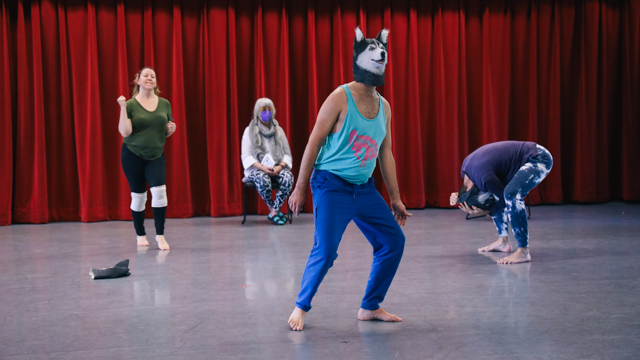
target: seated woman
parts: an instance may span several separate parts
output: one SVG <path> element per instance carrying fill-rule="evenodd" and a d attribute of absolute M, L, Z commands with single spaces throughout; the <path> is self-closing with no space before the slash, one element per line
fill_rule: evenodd
<path fill-rule="evenodd" d="M 279 210 L 292 190 L 294 178 L 291 172 L 292 162 L 291 152 L 286 135 L 275 118 L 275 108 L 273 102 L 267 98 L 261 98 L 256 101 L 254 108 L 253 118 L 245 130 L 242 139 L 241 157 L 244 169 L 245 179 L 254 183 L 258 192 L 270 209 L 268 220 L 277 226 L 286 224 L 286 218 Z M 279 182 L 279 189 L 274 200 L 272 196 L 272 180 Z"/>

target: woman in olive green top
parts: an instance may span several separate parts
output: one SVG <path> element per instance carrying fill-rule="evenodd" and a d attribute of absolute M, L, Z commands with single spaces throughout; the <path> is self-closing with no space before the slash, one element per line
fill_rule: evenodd
<path fill-rule="evenodd" d="M 166 183 L 166 166 L 164 152 L 164 145 L 167 137 L 171 136 L 175 131 L 175 124 L 172 117 L 170 104 L 166 99 L 158 97 L 159 91 L 155 71 L 149 67 L 144 67 L 135 75 L 133 94 L 131 99 L 127 101 L 124 96 L 120 96 L 117 100 L 121 108 L 118 130 L 124 138 L 121 154 L 122 166 L 130 187 L 132 200 L 131 209 L 138 246 L 149 246 L 144 226 L 144 213 L 147 197 L 146 184 L 149 184 L 152 197 L 152 207 L 156 231 L 156 240 L 161 250 L 169 250 L 169 246 L 164 237 L 164 228 L 167 204 Z"/>

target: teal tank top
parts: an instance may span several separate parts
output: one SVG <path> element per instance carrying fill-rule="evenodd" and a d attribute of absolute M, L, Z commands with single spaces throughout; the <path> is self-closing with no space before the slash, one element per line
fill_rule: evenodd
<path fill-rule="evenodd" d="M 352 184 L 363 184 L 370 178 L 375 168 L 379 148 L 386 135 L 386 122 L 382 97 L 378 94 L 380 99 L 378 113 L 374 119 L 368 119 L 362 116 L 356 106 L 347 84 L 341 86 L 346 94 L 348 102 L 348 110 L 342 127 L 339 132 L 329 134 L 319 153 L 314 165 L 315 169 L 328 171 L 341 177 Z"/>

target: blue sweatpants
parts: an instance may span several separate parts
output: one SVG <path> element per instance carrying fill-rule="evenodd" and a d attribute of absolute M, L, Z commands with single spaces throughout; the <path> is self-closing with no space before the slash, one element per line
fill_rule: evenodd
<path fill-rule="evenodd" d="M 540 145 L 537 145 L 538 154 L 531 157 L 516 173 L 513 178 L 506 186 L 503 194 L 506 205 L 504 209 L 492 216 L 495 225 L 498 231 L 498 236 L 504 237 L 508 236 L 508 221 L 510 220 L 513 232 L 519 247 L 526 248 L 529 244 L 529 236 L 526 210 L 524 199 L 532 189 L 536 187 L 549 173 L 553 165 L 553 159 L 548 150 Z"/>
<path fill-rule="evenodd" d="M 324 170 L 314 170 L 310 180 L 313 197 L 313 209 L 315 224 L 314 243 L 302 279 L 301 288 L 295 306 L 305 311 L 311 310 L 311 301 L 324 277 L 338 255 L 337 250 L 343 234 L 348 224 L 353 220 L 373 247 L 373 261 L 367 286 L 361 307 L 366 310 L 377 310 L 383 300 L 394 277 L 404 250 L 405 237 L 388 206 L 375 187 L 373 176 L 365 184 L 359 185 L 351 184 L 340 177 Z"/>

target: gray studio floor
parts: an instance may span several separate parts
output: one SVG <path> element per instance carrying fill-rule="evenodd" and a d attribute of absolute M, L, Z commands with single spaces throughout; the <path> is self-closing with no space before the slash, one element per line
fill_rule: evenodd
<path fill-rule="evenodd" d="M 516 265 L 495 265 L 500 254 L 480 255 L 476 249 L 494 240 L 494 227 L 489 218 L 466 221 L 461 211 L 436 209 L 415 210 L 405 229 L 407 243 L 404 257 L 383 307 L 405 319 L 402 323 L 359 322 L 356 317 L 372 258 L 370 246 L 352 223 L 348 228 L 339 251 L 339 258 L 321 286 L 302 332 L 292 332 L 286 323 L 295 300 L 306 259 L 312 244 L 313 218 L 307 214 L 294 219 L 294 223 L 280 228 L 269 224 L 264 216 L 251 216 L 242 227 L 240 217 L 218 218 L 169 219 L 166 234 L 172 250 L 160 253 L 154 241 L 148 250 L 138 251 L 131 222 L 61 223 L 0 227 L 0 359 L 502 359 L 640 359 L 640 205 L 613 203 L 585 206 L 570 205 L 534 207 L 530 222 L 532 263 Z M 105 267 L 130 258 L 131 277 L 109 280 L 90 280 L 89 267 Z M 152 221 L 147 219 L 147 229 L 152 230 Z"/>

